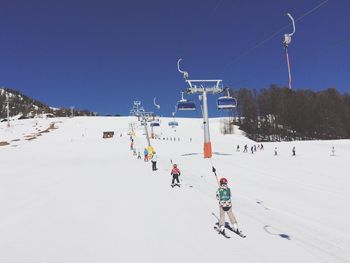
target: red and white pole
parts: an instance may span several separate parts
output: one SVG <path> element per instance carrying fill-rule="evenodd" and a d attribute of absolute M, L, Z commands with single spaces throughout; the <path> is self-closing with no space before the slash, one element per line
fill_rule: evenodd
<path fill-rule="evenodd" d="M 289 58 L 288 53 L 288 49 L 289 48 L 285 47 L 286 58 L 288 70 L 288 78 L 289 76 L 288 85 L 290 90 L 292 88 L 291 83 L 292 82 L 291 77 L 291 72 Z"/>
<path fill-rule="evenodd" d="M 204 158 L 211 158 L 212 156 L 212 150 L 210 138 L 209 127 L 208 111 L 207 98 L 207 93 L 204 89 L 202 96 L 203 106 L 203 119 L 204 137 Z"/>

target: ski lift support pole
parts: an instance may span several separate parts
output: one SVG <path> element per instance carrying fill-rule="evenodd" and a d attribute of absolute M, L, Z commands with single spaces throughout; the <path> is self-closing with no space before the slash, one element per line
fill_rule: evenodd
<path fill-rule="evenodd" d="M 219 86 L 222 81 L 223 80 L 186 80 L 190 87 L 187 89 L 187 93 L 192 94 L 201 94 L 202 99 L 203 111 L 203 118 L 204 140 L 204 158 L 211 158 L 212 156 L 212 149 L 210 137 L 209 122 L 208 108 L 207 99 L 207 95 L 208 93 L 213 94 L 220 93 L 223 89 L 223 88 Z M 198 87 L 193 83 L 202 83 L 200 87 Z"/>
<path fill-rule="evenodd" d="M 190 94 L 202 94 L 203 113 L 203 117 L 204 139 L 204 158 L 212 158 L 212 150 L 210 138 L 209 125 L 208 111 L 207 98 L 208 93 L 214 94 L 222 92 L 223 88 L 221 84 L 222 80 L 192 80 L 188 79 L 189 77 L 189 73 L 185 71 L 180 69 L 180 63 L 182 59 L 179 59 L 177 63 L 178 71 L 182 74 L 185 80 L 188 84 L 189 88 L 185 91 Z"/>
<path fill-rule="evenodd" d="M 7 117 L 7 127 L 10 127 L 10 109 L 9 104 L 10 102 L 7 96 L 5 97 L 7 97 L 5 103 L 6 103 Z"/>
<path fill-rule="evenodd" d="M 290 13 L 286 13 L 287 16 L 291 19 L 293 28 L 293 32 L 292 33 L 288 33 L 284 34 L 284 40 L 283 42 L 285 49 L 286 60 L 288 69 L 288 85 L 289 89 L 292 89 L 291 83 L 292 83 L 291 73 L 291 69 L 290 64 L 288 52 L 288 46 L 291 42 L 292 38 L 292 36 L 295 32 L 295 23 L 294 19 Z"/>

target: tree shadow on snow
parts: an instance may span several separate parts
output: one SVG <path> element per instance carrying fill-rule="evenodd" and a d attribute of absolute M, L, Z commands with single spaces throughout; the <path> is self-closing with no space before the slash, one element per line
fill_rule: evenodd
<path fill-rule="evenodd" d="M 280 237 L 284 239 L 291 240 L 290 236 L 286 234 L 280 233 L 274 233 L 276 232 L 272 230 L 274 229 L 271 229 L 272 228 L 274 227 L 267 225 L 266 224 L 263 228 L 265 231 L 266 232 L 271 235 L 275 235 Z M 269 227 L 270 229 L 269 231 Z"/>

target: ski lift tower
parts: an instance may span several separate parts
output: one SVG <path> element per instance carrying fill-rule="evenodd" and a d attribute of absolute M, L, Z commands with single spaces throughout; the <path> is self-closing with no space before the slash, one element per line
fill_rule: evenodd
<path fill-rule="evenodd" d="M 71 112 L 71 117 L 70 115 L 71 118 L 74 117 L 74 106 L 71 106 L 70 108 Z"/>
<path fill-rule="evenodd" d="M 186 93 L 191 94 L 200 94 L 199 97 L 202 101 L 203 129 L 204 127 L 204 158 L 212 158 L 212 150 L 210 138 L 209 125 L 208 111 L 207 98 L 207 94 L 215 94 L 220 93 L 224 90 L 221 84 L 222 80 L 192 80 L 188 79 L 189 75 L 187 71 L 182 71 L 179 64 L 182 59 L 179 59 L 177 63 L 179 73 L 182 73 L 185 80 L 189 86 L 185 91 Z"/>
<path fill-rule="evenodd" d="M 134 101 L 132 110 L 130 110 L 130 114 L 137 117 L 138 119 L 144 127 L 148 146 L 149 148 L 151 145 L 148 130 L 147 125 L 147 121 L 148 121 L 150 117 L 148 117 L 154 114 L 150 112 L 145 112 L 144 108 L 141 105 L 141 101 Z"/>
<path fill-rule="evenodd" d="M 148 131 L 147 122 L 151 120 L 152 117 L 153 119 L 153 113 L 151 112 L 141 112 L 140 116 L 141 120 L 141 125 L 143 125 L 145 129 L 145 133 L 147 141 L 148 147 L 150 147 L 151 146 L 150 139 Z M 153 133 L 153 130 L 152 131 Z"/>
<path fill-rule="evenodd" d="M 6 101 L 5 99 L 7 114 L 7 127 L 10 127 L 10 109 L 9 104 L 10 102 L 8 97 L 6 95 Z"/>
<path fill-rule="evenodd" d="M 292 89 L 292 80 L 290 63 L 289 58 L 288 51 L 288 47 L 292 40 L 292 36 L 295 32 L 295 21 L 291 14 L 290 13 L 286 13 L 286 14 L 290 19 L 292 22 L 293 29 L 292 33 L 288 33 L 284 34 L 284 38 L 283 42 L 285 49 L 286 60 L 288 69 L 288 85 L 289 89 Z"/>

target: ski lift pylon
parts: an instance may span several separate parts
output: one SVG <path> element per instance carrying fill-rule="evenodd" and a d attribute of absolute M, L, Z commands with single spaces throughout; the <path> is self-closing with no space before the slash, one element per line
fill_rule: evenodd
<path fill-rule="evenodd" d="M 292 83 L 291 70 L 289 59 L 288 50 L 288 46 L 291 42 L 292 38 L 291 40 L 292 35 L 295 33 L 295 23 L 294 19 L 290 13 L 286 13 L 286 14 L 292 21 L 293 31 L 292 33 L 288 33 L 284 34 L 284 40 L 283 42 L 285 49 L 286 60 L 288 69 L 288 85 L 290 90 L 292 88 L 291 83 Z"/>

